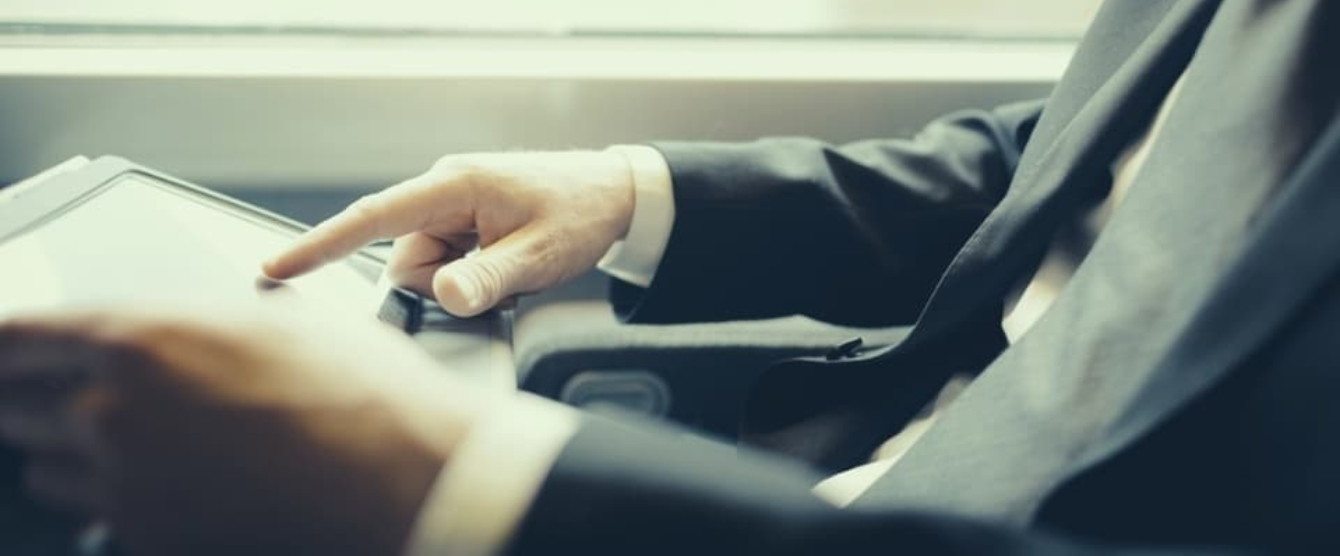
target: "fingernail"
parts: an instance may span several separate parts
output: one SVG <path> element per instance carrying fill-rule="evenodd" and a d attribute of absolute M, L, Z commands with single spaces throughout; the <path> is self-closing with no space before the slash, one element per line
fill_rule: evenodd
<path fill-rule="evenodd" d="M 481 293 L 476 283 L 473 279 L 458 275 L 455 279 L 458 289 L 465 304 L 467 309 L 473 310 L 479 307 L 482 303 Z"/>

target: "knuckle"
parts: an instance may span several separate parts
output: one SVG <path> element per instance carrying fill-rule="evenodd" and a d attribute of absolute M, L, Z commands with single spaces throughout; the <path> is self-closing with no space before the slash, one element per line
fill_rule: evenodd
<path fill-rule="evenodd" d="M 447 172 L 453 169 L 462 155 L 454 154 L 448 154 L 440 157 L 435 161 L 430 168 L 430 171 L 437 172 Z"/>
<path fill-rule="evenodd" d="M 371 193 L 362 196 L 355 200 L 348 208 L 355 216 L 368 217 L 375 215 L 383 205 L 382 197 L 380 193 Z"/>
<path fill-rule="evenodd" d="M 456 154 L 447 154 L 437 159 L 431 167 L 430 172 L 441 175 L 452 175 L 462 168 L 469 165 L 468 159 L 468 155 Z"/>
<path fill-rule="evenodd" d="M 497 258 L 482 261 L 477 266 L 477 282 L 485 299 L 489 301 L 496 300 L 506 291 L 507 263 Z"/>
<path fill-rule="evenodd" d="M 424 294 L 431 293 L 431 275 L 426 280 L 421 271 L 417 271 L 401 266 L 399 267 L 387 265 L 385 272 L 386 278 L 394 287 L 406 289 L 418 293 Z"/>
<path fill-rule="evenodd" d="M 531 239 L 525 247 L 526 255 L 534 259 L 537 264 L 545 263 L 559 251 L 563 242 L 561 235 L 557 232 L 552 230 L 547 230 L 535 233 Z"/>
<path fill-rule="evenodd" d="M 410 284 L 411 271 L 402 264 L 389 264 L 384 268 L 384 273 L 388 281 L 393 285 L 397 287 L 404 287 Z"/>
<path fill-rule="evenodd" d="M 529 272 L 545 276 L 550 275 L 562 268 L 571 265 L 566 263 L 572 256 L 570 245 L 571 239 L 559 229 L 549 229 L 536 234 L 525 249 L 526 264 Z"/>
<path fill-rule="evenodd" d="M 487 156 L 475 154 L 473 155 L 449 155 L 442 158 L 434 165 L 433 170 L 440 178 L 441 182 L 471 185 L 487 181 L 496 171 L 496 165 L 491 162 Z"/>
<path fill-rule="evenodd" d="M 351 204 L 348 209 L 348 214 L 358 221 L 367 224 L 373 228 L 373 233 L 381 233 L 377 230 L 380 215 L 382 212 L 385 204 L 384 197 L 379 192 L 365 195 L 360 197 Z"/>

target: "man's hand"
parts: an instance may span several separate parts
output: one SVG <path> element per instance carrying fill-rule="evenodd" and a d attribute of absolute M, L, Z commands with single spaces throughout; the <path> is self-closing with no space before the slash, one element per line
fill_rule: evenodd
<path fill-rule="evenodd" d="M 332 325 L 337 319 L 291 316 L 296 310 L 265 317 L 174 312 L 146 315 L 122 309 L 26 318 L 0 324 L 0 441 L 28 454 L 27 486 L 40 501 L 108 519 L 133 554 L 313 554 L 334 555 L 398 554 L 435 477 L 471 424 L 497 396 L 453 380 L 408 339 L 375 323 Z"/>
<path fill-rule="evenodd" d="M 449 313 L 473 317 L 512 295 L 542 290 L 588 271 L 614 243 L 626 235 L 633 211 L 634 188 L 627 160 L 615 151 L 596 152 L 481 154 L 445 157 L 423 175 L 364 198 L 307 233 L 290 248 L 264 265 L 264 273 L 277 280 L 293 277 L 350 254 L 374 240 L 396 238 L 387 271 L 395 284 L 434 297 Z M 465 257 L 476 246 L 482 248 L 476 255 Z"/>

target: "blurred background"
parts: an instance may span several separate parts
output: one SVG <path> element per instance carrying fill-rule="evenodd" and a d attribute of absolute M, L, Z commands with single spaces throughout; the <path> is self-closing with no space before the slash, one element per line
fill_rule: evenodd
<path fill-rule="evenodd" d="M 545 0 L 486 2 L 399 0 L 348 3 L 307 0 L 235 0 L 224 2 L 153 0 L 6 0 L 0 3 L 0 184 L 10 183 L 74 155 L 116 154 L 309 221 L 323 217 L 356 196 L 419 172 L 445 153 L 483 150 L 593 147 L 654 139 L 746 139 L 767 135 L 810 135 L 834 141 L 906 135 L 946 111 L 1044 95 L 1056 79 L 1097 6 L 1097 0 L 736 0 Z"/>
<path fill-rule="evenodd" d="M 213 31 L 375 33 L 389 34 L 469 32 L 572 35 L 591 34 L 691 34 L 740 35 L 744 34 L 948 36 L 1037 38 L 1071 38 L 1081 32 L 1095 3 L 1081 0 L 1023 0 L 1015 3 L 990 0 L 683 0 L 668 2 L 637 0 L 535 0 L 486 3 L 455 0 L 389 0 L 361 3 L 338 3 L 309 0 L 234 0 L 226 3 L 165 0 L 135 0 L 115 3 L 98 0 L 9 0 L 1 10 L 7 22 L 45 26 L 103 26 L 109 31 L 154 28 L 170 33 L 188 27 L 207 28 Z"/>
<path fill-rule="evenodd" d="M 171 1 L 0 0 L 0 184 L 10 183 L 73 156 L 115 154 L 307 222 L 322 219 L 361 195 L 421 172 L 443 154 L 487 150 L 594 148 L 656 139 L 743 140 L 772 135 L 806 135 L 837 142 L 866 138 L 911 136 L 927 121 L 950 111 L 1044 96 L 1063 71 L 1098 0 L 537 0 L 525 1 L 385 0 L 361 3 L 302 0 Z M 441 321 L 445 336 L 470 333 L 452 327 L 498 322 L 511 344 L 509 371 L 522 388 L 580 406 L 611 404 L 730 437 L 754 372 L 781 358 L 822 354 L 856 336 L 873 346 L 898 342 L 906 329 L 852 329 L 795 317 L 752 322 L 653 326 L 620 325 L 605 299 L 608 277 L 594 271 L 555 289 L 523 298 L 499 320 Z"/>

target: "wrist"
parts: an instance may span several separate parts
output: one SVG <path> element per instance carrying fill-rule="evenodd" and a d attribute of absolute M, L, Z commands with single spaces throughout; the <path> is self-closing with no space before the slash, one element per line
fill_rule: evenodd
<path fill-rule="evenodd" d="M 623 281 L 647 288 L 655 274 L 668 244 L 675 217 L 672 177 L 668 163 L 657 149 L 642 145 L 616 145 L 606 150 L 622 155 L 629 169 L 634 192 L 630 221 L 623 236 L 611 247 L 597 265 L 603 271 Z"/>
<path fill-rule="evenodd" d="M 517 529 L 546 478 L 552 465 L 579 425 L 579 413 L 571 408 L 521 392 L 496 406 L 465 437 L 432 486 L 410 531 L 403 554 L 410 556 L 445 554 L 499 554 Z"/>
<path fill-rule="evenodd" d="M 614 241 L 623 241 L 627 236 L 631 227 L 636 208 L 636 193 L 637 185 L 634 161 L 627 152 L 628 146 L 616 145 L 605 149 L 600 153 L 610 158 L 612 164 L 619 169 L 616 173 L 618 177 L 614 179 L 612 198 L 614 203 Z"/>

